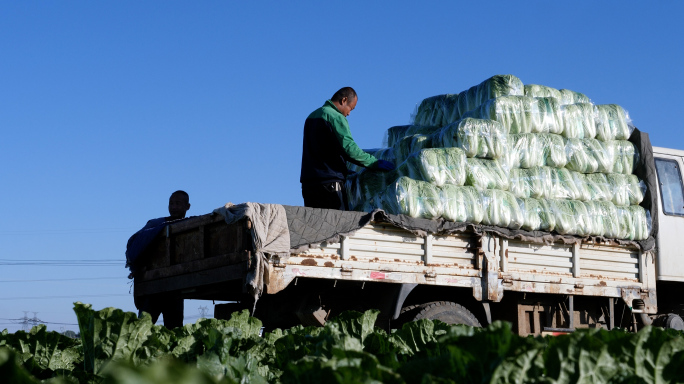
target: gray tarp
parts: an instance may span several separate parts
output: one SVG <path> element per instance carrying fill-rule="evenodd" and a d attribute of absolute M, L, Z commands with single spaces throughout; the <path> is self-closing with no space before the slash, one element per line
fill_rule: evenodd
<path fill-rule="evenodd" d="M 280 205 L 253 203 L 247 202 L 239 205 L 227 204 L 223 207 L 215 209 L 212 213 L 223 215 L 227 224 L 232 224 L 245 217 L 249 218 L 253 225 L 251 230 L 254 254 L 250 269 L 245 277 L 247 292 L 253 296 L 255 305 L 263 290 L 263 280 L 267 259 L 274 255 L 285 256 L 289 255 L 290 241 L 290 234 L 284 208 Z"/>
<path fill-rule="evenodd" d="M 492 226 L 453 222 L 442 219 L 431 220 L 411 217 L 404 215 L 393 215 L 380 210 L 376 210 L 370 213 L 360 212 L 350 212 L 291 206 L 285 206 L 290 234 L 292 253 L 316 247 L 323 241 L 335 243 L 340 241 L 339 237 L 343 235 L 349 235 L 372 221 L 386 222 L 420 236 L 429 233 L 443 235 L 471 231 L 478 235 L 489 234 L 494 234 L 507 239 L 515 239 L 542 244 L 548 244 L 559 241 L 568 244 L 594 239 L 626 245 L 633 245 L 647 251 L 653 248 L 653 243 L 648 240 L 642 241 L 618 240 L 599 237 L 583 237 L 538 231 L 514 230 Z M 341 224 L 335 226 L 336 221 Z"/>

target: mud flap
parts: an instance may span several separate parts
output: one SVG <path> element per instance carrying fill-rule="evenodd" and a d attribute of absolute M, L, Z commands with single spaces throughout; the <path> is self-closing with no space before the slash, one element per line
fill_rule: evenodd
<path fill-rule="evenodd" d="M 499 278 L 499 258 L 497 255 L 497 250 L 498 242 L 496 238 L 488 235 L 483 235 L 481 239 L 482 261 L 480 266 L 481 274 L 481 287 L 473 287 L 473 296 L 479 301 L 501 302 L 504 290 L 503 285 L 503 280 Z"/>

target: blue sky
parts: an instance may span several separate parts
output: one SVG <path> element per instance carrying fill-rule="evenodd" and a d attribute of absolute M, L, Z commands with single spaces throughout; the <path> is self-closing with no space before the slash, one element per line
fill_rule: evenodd
<path fill-rule="evenodd" d="M 583 92 L 597 104 L 616 103 L 628 110 L 636 126 L 650 134 L 653 145 L 684 149 L 684 129 L 680 115 L 684 101 L 684 3 L 680 1 L 646 2 L 621 1 L 533 2 L 305 2 L 165 1 L 69 2 L 0 1 L 0 176 L 3 218 L 0 222 L 0 260 L 115 260 L 98 266 L 0 265 L 0 328 L 19 329 L 8 320 L 36 313 L 54 329 L 77 329 L 71 303 L 78 300 L 90 303 L 97 309 L 111 306 L 134 311 L 124 264 L 125 241 L 149 219 L 166 215 L 167 196 L 177 188 L 189 191 L 192 207 L 188 215 L 203 215 L 229 201 L 237 203 L 249 201 L 302 205 L 299 176 L 303 119 L 342 86 L 354 86 L 360 99 L 348 122 L 360 147 L 379 147 L 386 128 L 407 123 L 418 102 L 431 95 L 459 92 L 495 74 L 514 74 L 527 84 L 540 84 Z M 204 302 L 187 301 L 186 321 L 193 321 Z"/>

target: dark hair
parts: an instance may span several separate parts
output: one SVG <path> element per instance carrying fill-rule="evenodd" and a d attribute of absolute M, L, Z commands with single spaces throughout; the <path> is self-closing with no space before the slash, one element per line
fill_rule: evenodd
<path fill-rule="evenodd" d="M 175 195 L 183 195 L 187 200 L 189 203 L 189 197 L 188 193 L 182 190 L 177 190 L 171 194 L 171 197 Z"/>
<path fill-rule="evenodd" d="M 357 97 L 357 93 L 356 92 L 353 88 L 349 87 L 344 87 L 339 90 L 332 96 L 331 101 L 336 102 L 341 102 L 343 98 L 347 97 L 346 98 L 351 101 L 353 99 Z"/>

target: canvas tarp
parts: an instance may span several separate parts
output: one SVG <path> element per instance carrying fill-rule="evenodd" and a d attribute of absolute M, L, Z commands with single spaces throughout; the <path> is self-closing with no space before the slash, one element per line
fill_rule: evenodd
<path fill-rule="evenodd" d="M 253 203 L 250 202 L 236 205 L 229 203 L 223 207 L 215 209 L 212 213 L 222 215 L 228 225 L 246 217 L 252 222 L 251 235 L 252 233 L 253 259 L 245 279 L 245 284 L 248 292 L 254 299 L 255 305 L 263 290 L 263 281 L 265 270 L 265 264 L 270 257 L 275 255 L 284 256 L 289 255 L 290 241 L 290 234 L 285 211 L 282 205 Z"/>

